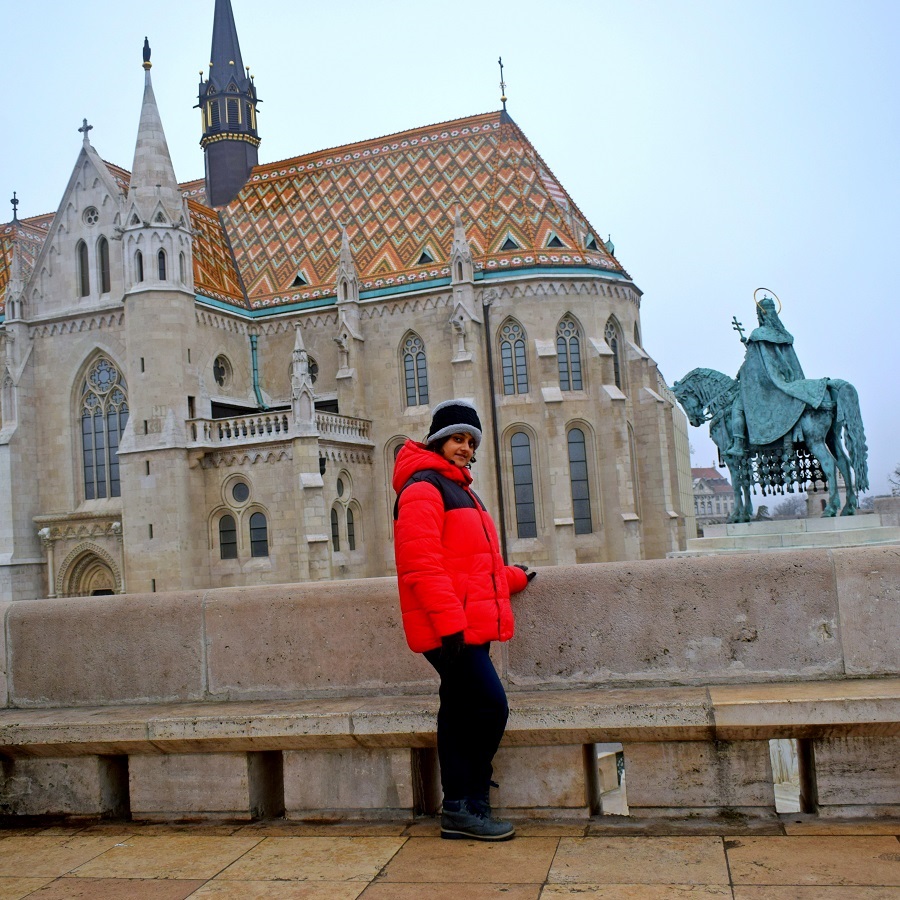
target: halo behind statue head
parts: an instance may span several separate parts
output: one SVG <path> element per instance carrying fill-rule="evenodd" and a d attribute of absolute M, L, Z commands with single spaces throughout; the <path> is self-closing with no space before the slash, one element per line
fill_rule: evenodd
<path fill-rule="evenodd" d="M 760 303 L 757 299 L 757 294 L 761 291 L 771 294 L 778 303 L 777 314 L 780 315 L 782 308 L 782 303 L 776 294 L 772 291 L 766 288 L 761 287 L 754 290 L 753 299 L 757 306 L 761 308 Z"/>

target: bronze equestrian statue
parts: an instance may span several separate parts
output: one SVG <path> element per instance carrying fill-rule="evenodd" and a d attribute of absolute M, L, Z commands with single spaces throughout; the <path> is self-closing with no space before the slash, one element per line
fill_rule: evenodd
<path fill-rule="evenodd" d="M 825 481 L 830 497 L 822 516 L 853 515 L 858 507 L 858 495 L 868 489 L 867 451 L 857 392 L 851 383 L 831 378 L 806 379 L 793 347 L 793 338 L 781 321 L 772 296 L 756 302 L 759 325 L 747 338 L 739 321 L 732 319 L 746 349 L 744 361 L 735 380 L 715 370 L 695 368 L 672 387 L 693 427 L 709 422 L 710 434 L 729 470 L 735 495 L 735 508 L 729 522 L 749 522 L 752 517 L 751 487 L 758 484 L 764 494 L 802 489 L 810 482 Z M 836 471 L 842 475 L 846 488 L 846 503 L 841 510 Z"/>

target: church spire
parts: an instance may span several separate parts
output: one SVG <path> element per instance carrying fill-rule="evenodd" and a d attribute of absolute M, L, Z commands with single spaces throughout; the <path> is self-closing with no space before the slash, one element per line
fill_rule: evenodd
<path fill-rule="evenodd" d="M 256 120 L 256 107 L 259 102 L 249 67 L 244 68 L 230 0 L 216 0 L 214 12 L 213 33 L 208 75 L 206 81 L 201 74 L 198 105 L 202 113 L 203 133 L 200 142 L 205 154 L 207 199 L 211 206 L 226 206 L 243 187 L 253 167 L 257 164 L 259 139 Z"/>
<path fill-rule="evenodd" d="M 181 217 L 183 203 L 175 175 L 153 89 L 150 73 L 150 47 L 145 37 L 143 54 L 144 58 L 145 84 L 128 197 L 130 203 L 135 204 L 145 220 L 149 220 L 156 210 L 160 203 L 171 221 Z"/>

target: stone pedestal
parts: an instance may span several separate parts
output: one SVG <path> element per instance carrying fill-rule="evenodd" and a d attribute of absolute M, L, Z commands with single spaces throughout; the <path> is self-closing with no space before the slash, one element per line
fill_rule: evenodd
<path fill-rule="evenodd" d="M 706 741 L 629 743 L 624 746 L 628 806 L 632 817 L 670 817 L 738 815 L 760 818 L 775 817 L 775 799 L 768 740 L 721 742 Z"/>
<path fill-rule="evenodd" d="M 283 810 L 281 772 L 281 752 L 237 753 L 224 752 L 135 756 L 129 757 L 129 776 L 132 816 L 136 819 L 169 821 L 173 819 L 199 817 L 247 820 L 280 815 Z"/>
<path fill-rule="evenodd" d="M 762 521 L 705 526 L 703 538 L 688 539 L 686 550 L 667 553 L 667 558 L 734 553 L 756 553 L 782 550 L 819 549 L 900 544 L 900 524 L 893 516 L 876 513 L 850 516 Z"/>
<path fill-rule="evenodd" d="M 812 743 L 819 815 L 825 817 L 843 817 L 900 816 L 900 737 L 845 737 L 816 739 Z"/>
<path fill-rule="evenodd" d="M 344 749 L 331 750 L 288 751 L 284 753 L 284 784 L 285 814 L 286 818 L 313 819 L 405 818 L 413 814 L 415 803 L 414 790 L 413 751 L 406 749 Z"/>
<path fill-rule="evenodd" d="M 598 778 L 591 773 L 588 767 L 595 765 L 593 745 L 589 745 L 588 762 L 585 758 L 585 749 L 579 745 L 516 747 L 501 747 L 494 759 L 494 779 L 501 787 L 491 791 L 491 804 L 500 814 L 533 818 L 587 817 L 599 807 L 599 797 L 590 794 L 597 791 Z"/>
<path fill-rule="evenodd" d="M 128 770 L 126 757 L 87 756 L 62 759 L 14 759 L 5 761 L 0 778 L 0 815 L 53 815 L 124 817 L 128 812 Z"/>

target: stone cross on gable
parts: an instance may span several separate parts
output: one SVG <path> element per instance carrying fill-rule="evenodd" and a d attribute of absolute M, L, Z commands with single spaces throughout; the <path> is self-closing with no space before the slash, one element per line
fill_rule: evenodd
<path fill-rule="evenodd" d="M 92 130 L 94 126 L 88 124 L 88 120 L 84 117 L 82 126 L 77 130 L 81 133 L 83 133 L 83 140 L 85 144 L 89 143 L 89 138 L 88 134 L 90 130 Z"/>

